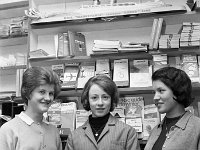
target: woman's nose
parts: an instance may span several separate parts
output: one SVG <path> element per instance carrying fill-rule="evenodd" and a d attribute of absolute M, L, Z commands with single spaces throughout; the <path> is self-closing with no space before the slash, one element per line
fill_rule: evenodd
<path fill-rule="evenodd" d="M 45 94 L 45 100 L 51 100 L 51 98 L 49 94 Z"/>
<path fill-rule="evenodd" d="M 154 102 L 157 100 L 161 99 L 160 98 L 159 94 L 156 92 L 155 92 L 153 100 L 154 100 Z"/>
<path fill-rule="evenodd" d="M 103 103 L 101 96 L 98 100 L 98 105 L 102 105 Z"/>

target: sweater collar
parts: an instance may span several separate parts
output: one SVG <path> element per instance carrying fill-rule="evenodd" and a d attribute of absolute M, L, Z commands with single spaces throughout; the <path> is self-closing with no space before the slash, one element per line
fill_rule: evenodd
<path fill-rule="evenodd" d="M 179 118 L 181 119 L 174 125 L 177 126 L 182 129 L 185 129 L 190 117 L 193 115 L 191 112 L 187 111 L 186 112 L 182 117 L 183 118 Z M 165 118 L 158 124 L 158 128 L 162 127 L 162 126 L 164 122 Z"/>
<path fill-rule="evenodd" d="M 92 115 L 89 116 L 89 122 L 93 127 L 98 128 L 106 124 L 109 118 L 110 114 L 109 112 L 108 114 L 102 117 L 98 117 L 96 118 L 92 117 Z"/>
<path fill-rule="evenodd" d="M 108 126 L 115 126 L 116 122 L 116 120 L 114 116 L 110 114 L 109 113 L 109 118 L 107 122 Z M 89 119 L 83 124 L 82 128 L 85 129 L 89 126 Z"/>
<path fill-rule="evenodd" d="M 22 111 L 18 116 L 17 114 L 18 117 L 28 125 L 30 126 L 31 125 L 34 123 L 33 119 L 31 118 Z M 47 124 L 49 124 L 49 122 L 47 122 L 43 117 L 43 122 Z"/>

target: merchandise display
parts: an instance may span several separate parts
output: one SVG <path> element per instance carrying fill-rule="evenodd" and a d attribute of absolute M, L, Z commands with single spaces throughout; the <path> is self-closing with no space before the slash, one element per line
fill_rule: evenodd
<path fill-rule="evenodd" d="M 20 98 L 21 77 L 26 68 L 34 66 L 41 66 L 50 68 L 56 72 L 60 79 L 61 87 L 61 92 L 58 98 L 64 103 L 57 107 L 50 108 L 48 115 L 49 122 L 57 126 L 61 127 L 60 131 L 63 137 L 83 124 L 90 113 L 81 110 L 83 109 L 79 99 L 85 84 L 90 78 L 96 75 L 104 74 L 111 78 L 117 85 L 120 95 L 120 99 L 126 99 L 128 103 L 132 102 L 134 104 L 121 104 L 127 107 L 118 106 L 114 111 L 113 115 L 125 123 L 130 125 L 136 129 L 141 143 L 141 149 L 145 145 L 152 128 L 163 119 L 162 115 L 158 113 L 153 105 L 153 93 L 151 77 L 152 73 L 160 68 L 167 66 L 175 67 L 184 70 L 189 76 L 193 83 L 193 96 L 195 101 L 188 110 L 200 117 L 200 101 L 199 97 L 200 81 L 200 23 L 199 0 L 192 8 L 193 10 L 188 11 L 186 0 L 178 4 L 172 3 L 166 3 L 165 0 L 144 0 L 143 3 L 115 1 L 91 1 L 72 0 L 68 1 L 50 0 L 15 0 L 17 2 L 12 5 L 8 5 L 6 12 L 16 9 L 16 12 L 20 11 L 20 16 L 15 16 L 8 18 L 1 17 L 1 11 L 3 15 L 5 10 L 0 9 L 0 46 L 0 115 L 4 101 L 12 101 L 19 100 L 20 109 L 22 104 Z M 76 97 L 78 103 L 69 106 L 67 97 Z M 67 123 L 66 116 L 70 116 L 69 119 L 73 122 Z M 128 116 L 129 105 L 131 105 L 130 112 L 132 116 Z M 0 3 L 0 8 L 6 5 Z M 10 96 L 11 90 L 14 96 Z M 26 22 L 29 17 L 29 24 Z M 5 114 L 2 114 L 2 119 Z"/>

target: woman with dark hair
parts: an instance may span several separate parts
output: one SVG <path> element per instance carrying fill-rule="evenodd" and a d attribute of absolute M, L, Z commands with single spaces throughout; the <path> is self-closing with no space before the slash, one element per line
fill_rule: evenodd
<path fill-rule="evenodd" d="M 47 112 L 54 99 L 59 95 L 60 89 L 59 79 L 57 75 L 51 70 L 40 67 L 33 67 L 26 70 L 23 75 L 21 91 L 21 95 L 26 105 L 26 110 L 22 112 L 14 118 L 1 126 L 0 131 L 0 150 L 39 150 L 43 149 L 50 150 L 62 150 L 62 146 L 60 137 L 57 128 L 43 120 L 43 113 Z"/>
<path fill-rule="evenodd" d="M 191 104 L 193 100 L 191 96 L 192 90 L 191 80 L 187 74 L 182 70 L 172 67 L 166 67 L 158 70 L 153 73 L 152 78 L 153 84 L 153 88 L 155 92 L 154 98 L 154 102 L 157 108 L 159 113 L 166 114 L 165 118 L 153 129 L 151 134 L 146 145 L 145 150 L 159 150 L 163 149 L 168 150 L 200 150 L 200 118 L 194 116 L 192 113 L 185 111 L 185 108 Z"/>
<path fill-rule="evenodd" d="M 116 84 L 108 77 L 105 75 L 101 75 L 90 78 L 85 85 L 81 98 L 81 102 L 85 110 L 92 112 L 88 119 L 83 125 L 72 132 L 68 137 L 66 146 L 65 150 L 96 150 L 100 149 L 109 150 L 140 150 L 139 143 L 138 144 L 137 134 L 134 128 L 120 121 L 109 113 L 114 110 L 115 106 L 117 106 L 119 98 Z"/>

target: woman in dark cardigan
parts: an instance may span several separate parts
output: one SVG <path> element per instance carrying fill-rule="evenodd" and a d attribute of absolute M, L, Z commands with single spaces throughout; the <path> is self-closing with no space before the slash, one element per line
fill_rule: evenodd
<path fill-rule="evenodd" d="M 155 92 L 154 98 L 154 102 L 157 107 L 159 113 L 163 114 L 165 113 L 166 115 L 162 122 L 157 125 L 153 130 L 150 136 L 146 145 L 145 150 L 200 150 L 200 118 L 194 116 L 192 113 L 185 111 L 185 108 L 189 106 L 192 102 L 191 94 L 192 92 L 192 88 L 191 81 L 188 75 L 182 70 L 171 67 L 166 67 L 158 70 L 153 73 L 152 78 L 153 84 L 153 88 Z"/>

